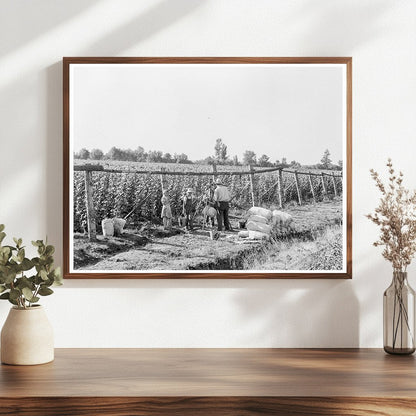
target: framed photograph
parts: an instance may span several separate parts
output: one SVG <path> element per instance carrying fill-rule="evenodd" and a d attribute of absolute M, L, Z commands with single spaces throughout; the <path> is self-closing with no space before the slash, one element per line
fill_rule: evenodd
<path fill-rule="evenodd" d="M 351 138 L 352 122 L 352 57 L 301 58 L 158 58 L 71 57 L 63 59 L 64 180 L 63 189 L 64 278 L 235 278 L 351 278 L 352 268 Z"/>

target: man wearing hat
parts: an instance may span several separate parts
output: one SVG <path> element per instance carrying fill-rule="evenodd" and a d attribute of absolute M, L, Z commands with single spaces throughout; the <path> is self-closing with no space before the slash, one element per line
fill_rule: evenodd
<path fill-rule="evenodd" d="M 217 213 L 218 230 L 221 231 L 224 225 L 225 230 L 231 231 L 231 228 L 228 215 L 229 211 L 230 193 L 227 187 L 223 184 L 219 178 L 215 180 L 216 185 L 216 189 L 214 190 L 214 194 L 213 198 L 216 205 L 217 210 L 218 214 Z"/>
<path fill-rule="evenodd" d="M 183 198 L 183 214 L 185 217 L 185 225 L 187 230 L 193 230 L 193 217 L 196 209 L 195 204 L 195 199 L 194 195 L 193 190 L 192 188 L 188 188 Z"/>

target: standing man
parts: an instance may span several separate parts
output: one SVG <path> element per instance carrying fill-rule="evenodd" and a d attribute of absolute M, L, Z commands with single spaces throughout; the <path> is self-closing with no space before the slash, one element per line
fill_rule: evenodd
<path fill-rule="evenodd" d="M 221 231 L 224 225 L 225 230 L 231 231 L 231 228 L 228 215 L 229 211 L 230 193 L 227 187 L 223 184 L 219 178 L 216 181 L 216 188 L 214 191 L 214 201 L 217 209 L 218 215 L 217 213 L 218 230 Z"/>

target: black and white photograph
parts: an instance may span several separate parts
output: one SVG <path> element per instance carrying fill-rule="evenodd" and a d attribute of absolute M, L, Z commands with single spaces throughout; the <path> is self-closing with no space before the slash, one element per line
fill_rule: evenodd
<path fill-rule="evenodd" d="M 66 277 L 129 277 L 266 277 L 348 277 L 350 267 L 348 255 L 351 236 L 348 194 L 350 183 L 349 93 L 348 58 L 319 63 L 291 59 L 237 60 L 216 58 L 210 61 L 175 58 L 168 60 L 132 58 L 126 61 L 73 58 L 65 58 L 67 92 L 64 96 L 65 143 L 67 178 L 64 221 L 67 263 Z"/>

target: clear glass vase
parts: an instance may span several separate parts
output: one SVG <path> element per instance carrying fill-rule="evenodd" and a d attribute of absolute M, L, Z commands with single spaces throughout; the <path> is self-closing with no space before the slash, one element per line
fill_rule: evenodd
<path fill-rule="evenodd" d="M 387 353 L 394 354 L 412 354 L 415 350 L 415 291 L 409 285 L 407 279 L 407 272 L 394 271 L 391 285 L 385 290 L 383 298 L 383 313 L 384 335 L 384 349 Z"/>

